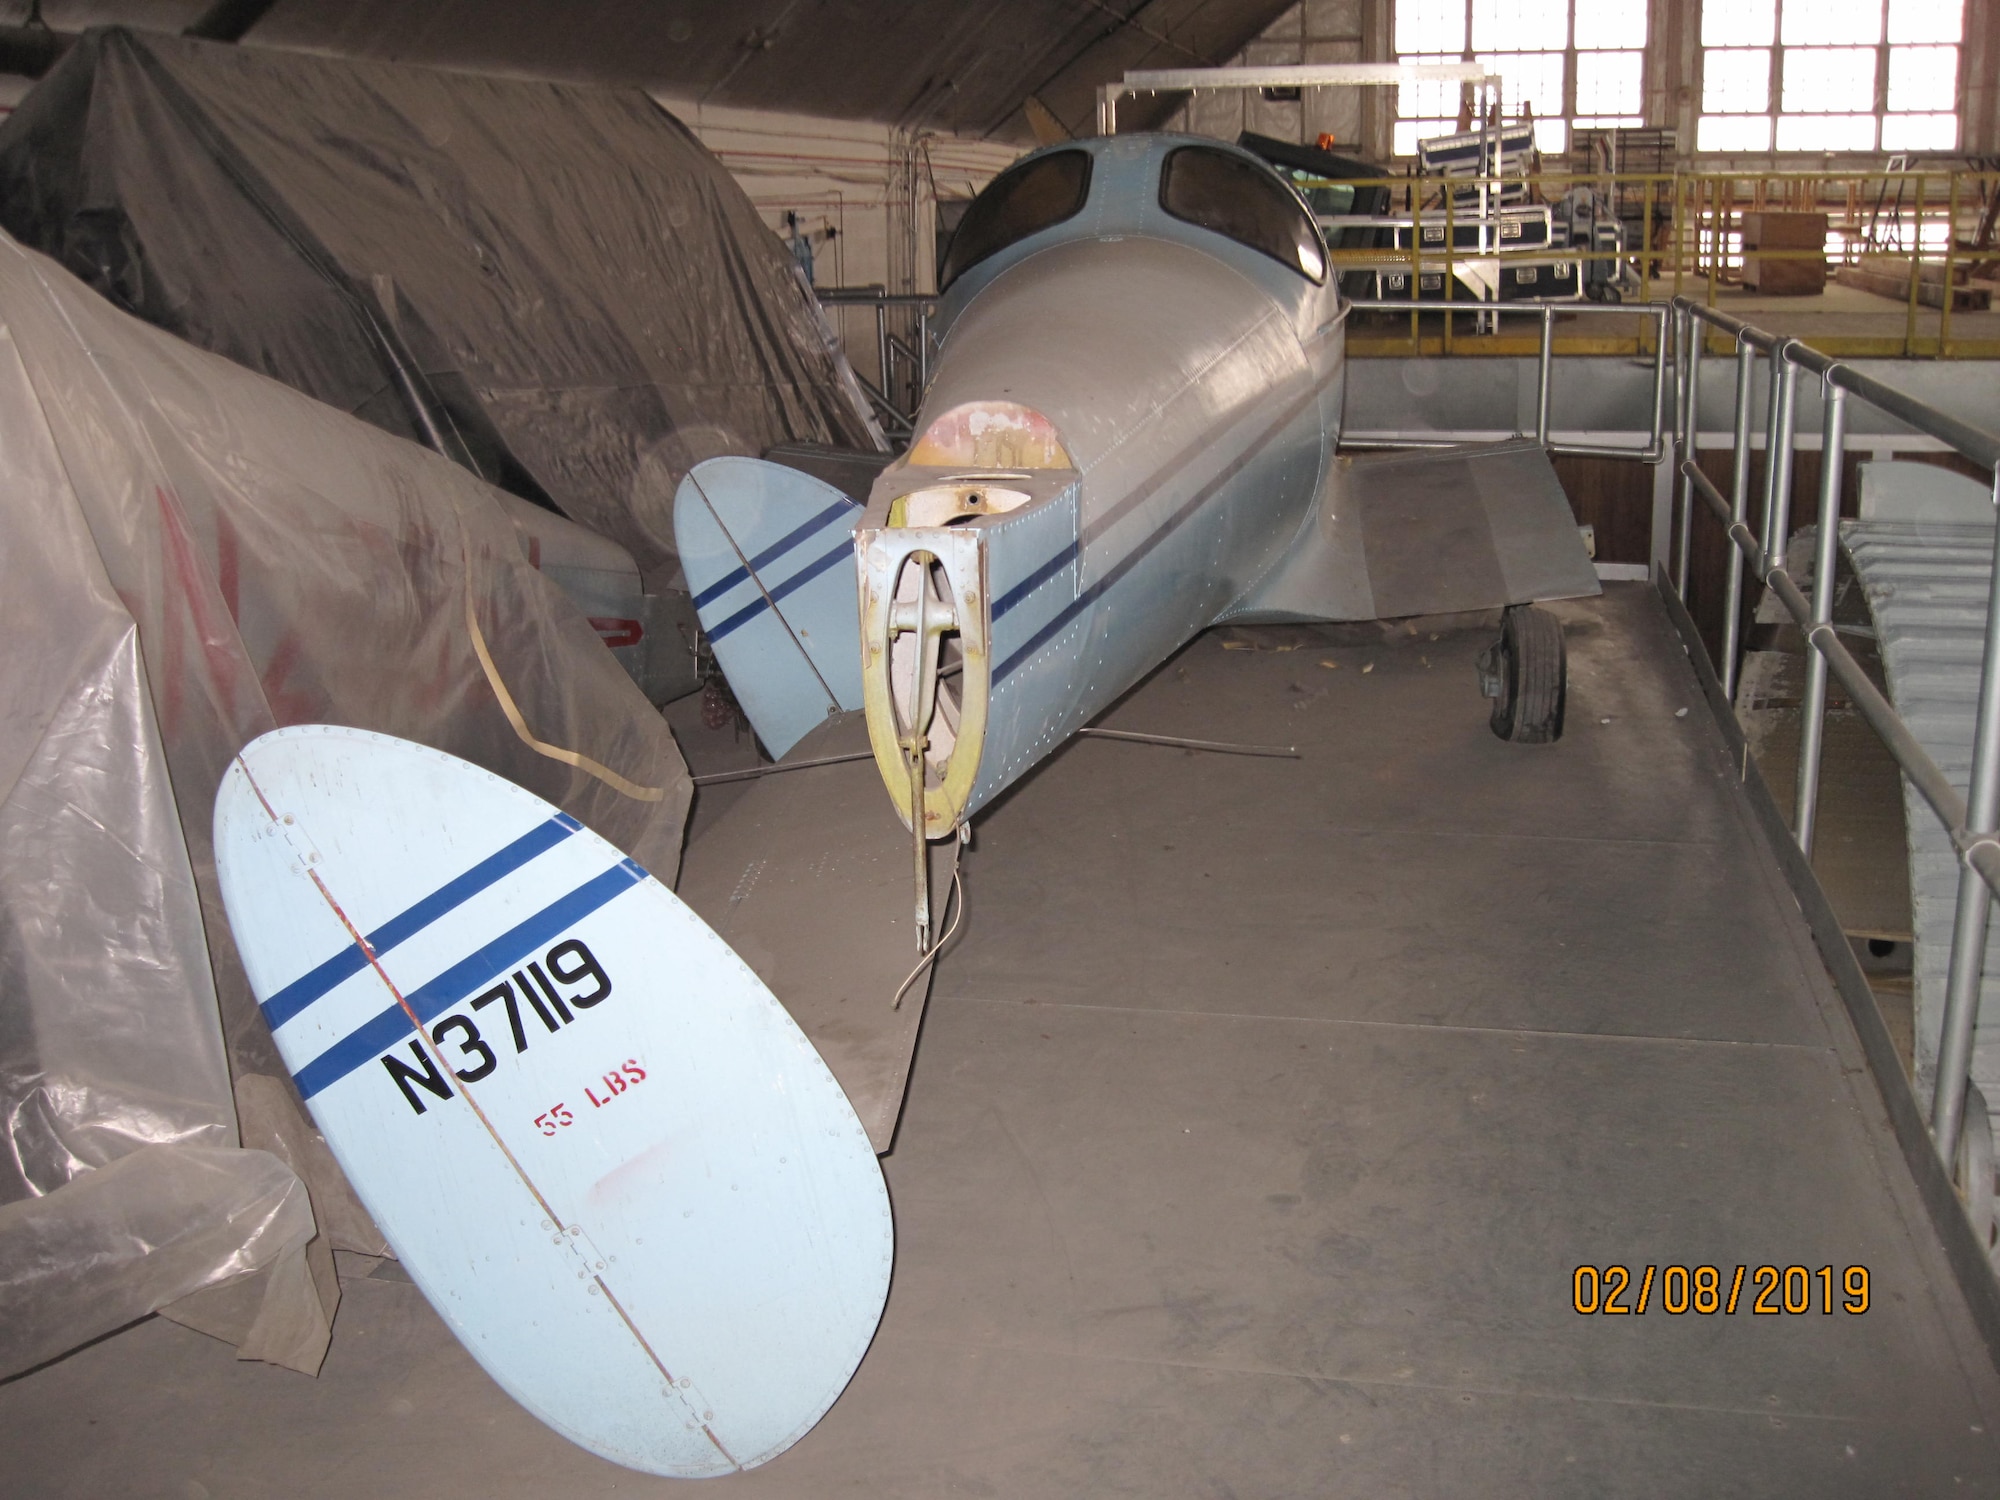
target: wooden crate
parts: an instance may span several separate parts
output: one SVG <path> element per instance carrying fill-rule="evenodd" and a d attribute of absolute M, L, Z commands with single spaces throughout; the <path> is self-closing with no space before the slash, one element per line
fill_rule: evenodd
<path fill-rule="evenodd" d="M 1751 260 L 1747 254 L 1742 283 L 1745 290 L 1765 295 L 1813 295 L 1823 292 L 1827 281 L 1826 260 Z"/>
<path fill-rule="evenodd" d="M 1824 291 L 1827 275 L 1824 253 L 1829 221 L 1825 213 L 1754 211 L 1742 215 L 1742 238 L 1745 261 L 1742 284 L 1746 290 L 1768 295 L 1813 295 Z M 1818 252 L 1815 256 L 1764 260 L 1754 253 L 1761 250 Z"/>
<path fill-rule="evenodd" d="M 1746 212 L 1740 217 L 1744 249 L 1824 250 L 1830 219 L 1825 213 L 1759 210 Z"/>

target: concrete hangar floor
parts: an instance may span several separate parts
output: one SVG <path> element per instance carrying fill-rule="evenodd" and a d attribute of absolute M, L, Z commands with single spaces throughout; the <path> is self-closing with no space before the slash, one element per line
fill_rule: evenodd
<path fill-rule="evenodd" d="M 939 974 L 896 1149 L 885 1161 L 900 1235 L 895 1280 L 883 1325 L 853 1384 L 817 1430 L 766 1467 L 713 1488 L 746 1496 L 1794 1496 L 2000 1493 L 2000 1383 L 1893 1138 L 1873 1076 L 1663 610 L 1647 584 L 1609 584 L 1602 599 L 1560 605 L 1572 652 L 1569 731 L 1555 747 L 1508 746 L 1487 732 L 1471 666 L 1483 633 L 1345 647 L 1300 630 L 1211 631 L 1167 663 L 1111 715 L 1120 728 L 1300 746 L 1301 760 L 1227 758 L 1103 741 L 1077 741 L 983 819 L 968 870 L 971 922 Z M 513 1405 L 468 1358 L 393 1263 L 350 1258 L 333 1349 L 319 1380 L 232 1358 L 227 1346 L 154 1318 L 0 1387 L 6 1494 L 28 1497 L 619 1496 L 677 1489 L 576 1450 Z M 1635 1305 L 1646 1266 L 1716 1266 L 1725 1304 L 1737 1265 L 1751 1269 L 1735 1311 L 1669 1313 L 1659 1279 L 1642 1314 L 1577 1313 L 1577 1266 L 1632 1266 Z M 1760 1265 L 1834 1268 L 1830 1313 L 1813 1276 L 1807 1313 L 1753 1312 Z M 1867 1267 L 1867 1310 L 1847 1312 L 1853 1266 Z"/>

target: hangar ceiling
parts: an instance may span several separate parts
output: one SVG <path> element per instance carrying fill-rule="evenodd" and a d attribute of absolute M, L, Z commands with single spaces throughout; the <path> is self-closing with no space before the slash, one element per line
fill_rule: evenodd
<path fill-rule="evenodd" d="M 266 8 L 260 0 L 44 0 L 39 14 L 58 33 L 108 23 L 175 32 L 220 14 L 231 29 L 250 18 L 245 42 L 519 75 L 641 86 L 703 103 L 882 121 L 905 128 L 1022 139 L 1031 135 L 1022 107 L 1034 96 L 1073 134 L 1092 129 L 1095 87 L 1137 67 L 1219 66 L 1290 8 L 1291 0 L 569 0 L 280 0 Z M 1122 107 L 1121 117 L 1139 128 L 1165 118 L 1178 100 L 1164 97 Z M 17 36 L 32 7 L 14 0 L 0 11 Z"/>

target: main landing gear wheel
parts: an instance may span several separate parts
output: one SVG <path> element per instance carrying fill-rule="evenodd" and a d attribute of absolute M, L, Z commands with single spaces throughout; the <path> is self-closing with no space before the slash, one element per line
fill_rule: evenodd
<path fill-rule="evenodd" d="M 1489 723 L 1495 735 L 1513 743 L 1546 744 L 1561 738 L 1566 704 L 1566 655 L 1562 627 L 1553 615 L 1532 605 L 1513 606 L 1504 611 L 1500 639 L 1481 653 L 1477 663 L 1484 695 L 1494 700 Z"/>

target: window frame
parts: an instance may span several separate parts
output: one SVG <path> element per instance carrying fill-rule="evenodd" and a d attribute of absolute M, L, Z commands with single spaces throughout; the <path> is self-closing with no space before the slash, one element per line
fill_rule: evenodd
<path fill-rule="evenodd" d="M 1536 124 L 1560 121 L 1564 137 L 1561 150 L 1548 153 L 1561 155 L 1571 149 L 1575 130 L 1601 128 L 1607 120 L 1630 121 L 1632 129 L 1644 123 L 1646 86 L 1652 68 L 1648 41 L 1651 24 L 1651 0 L 1645 0 L 1646 22 L 1638 47 L 1579 46 L 1577 42 L 1577 12 L 1579 4 L 1599 3 L 1603 0 L 1568 0 L 1562 48 L 1474 47 L 1474 0 L 1464 0 L 1464 56 L 1470 60 L 1489 54 L 1561 58 L 1562 75 L 1560 111 L 1536 114 Z M 1639 98 L 1633 110 L 1625 114 L 1583 113 L 1578 108 L 1579 58 L 1585 56 L 1620 56 L 1635 53 L 1639 59 Z M 1392 55 L 1396 61 L 1436 61 L 1439 54 L 1414 50 L 1404 51 L 1395 45 L 1396 11 L 1405 0 L 1398 0 L 1391 8 Z M 1408 121 L 1431 120 L 1436 116 L 1401 114 L 1401 89 L 1392 123 L 1392 157 L 1405 160 L 1415 156 L 1414 149 L 1405 156 L 1393 144 L 1394 126 Z M 1439 133 L 1456 133 L 1455 126 Z"/>
<path fill-rule="evenodd" d="M 1325 286 L 1330 266 L 1325 236 L 1318 219 L 1296 187 L 1266 163 L 1245 153 L 1216 144 L 1189 142 L 1172 147 L 1161 160 L 1155 199 L 1161 211 L 1173 220 L 1216 235 L 1275 262 L 1315 286 Z M 1266 181 L 1285 197 L 1312 234 L 1319 253 L 1317 274 L 1299 264 L 1296 254 L 1288 258 L 1267 247 L 1181 213 L 1167 202 L 1173 163 L 1183 155 L 1212 156 L 1249 170 L 1252 179 Z"/>
<path fill-rule="evenodd" d="M 1089 203 L 1094 180 L 1095 157 L 1092 152 L 1079 146 L 1064 146 L 1009 165 L 975 197 L 955 230 L 936 271 L 940 296 L 969 272 L 1023 241 L 1078 217 Z M 996 243 L 960 265 L 953 266 L 955 252 L 968 227 L 979 228 L 975 216 L 979 203 L 1004 184 L 1063 158 L 1080 158 L 1084 168 L 1074 204 L 1067 212 Z"/>
<path fill-rule="evenodd" d="M 1786 0 L 1773 0 L 1770 40 L 1764 43 L 1735 42 L 1710 44 L 1700 39 L 1707 8 L 1718 0 L 1703 0 L 1696 13 L 1696 74 L 1693 85 L 1695 131 L 1694 150 L 1699 154 L 1820 155 L 1843 152 L 1927 154 L 1955 154 L 1963 143 L 1964 121 L 1959 106 L 1965 78 L 1965 0 L 1960 3 L 1958 41 L 1891 41 L 1890 14 L 1893 0 L 1879 0 L 1875 42 L 1788 42 L 1784 39 Z M 1843 110 L 1784 110 L 1787 55 L 1831 51 L 1867 50 L 1874 54 L 1873 83 L 1867 108 Z M 1948 109 L 1892 110 L 1889 94 L 1894 53 L 1909 50 L 1925 50 L 1949 46 L 1955 51 L 1953 82 Z M 1706 97 L 1709 53 L 1719 51 L 1761 51 L 1769 53 L 1765 108 L 1755 111 L 1708 109 Z M 1872 129 L 1867 146 L 1783 145 L 1785 121 L 1862 119 L 1872 119 Z M 1882 144 L 1894 121 L 1933 119 L 1948 114 L 1955 120 L 1951 144 L 1921 148 Z M 1702 146 L 1703 126 L 1709 122 L 1764 122 L 1766 147 Z"/>

